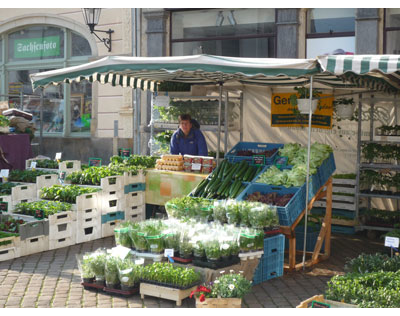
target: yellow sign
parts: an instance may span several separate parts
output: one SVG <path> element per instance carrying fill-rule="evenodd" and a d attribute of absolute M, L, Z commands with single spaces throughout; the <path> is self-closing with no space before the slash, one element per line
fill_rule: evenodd
<path fill-rule="evenodd" d="M 276 94 L 272 94 L 271 105 L 271 127 L 297 127 L 308 126 L 308 114 L 297 114 L 293 111 L 297 109 L 297 106 L 292 106 L 289 101 L 291 93 L 280 93 Z M 318 106 L 312 117 L 312 127 L 316 128 L 331 129 L 332 127 L 332 123 L 333 103 L 334 97 L 329 94 L 321 94 L 321 97 L 328 97 L 319 100 Z"/>

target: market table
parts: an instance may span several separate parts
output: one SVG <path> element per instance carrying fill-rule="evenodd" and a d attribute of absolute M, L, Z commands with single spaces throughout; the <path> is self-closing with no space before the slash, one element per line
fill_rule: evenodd
<path fill-rule="evenodd" d="M 146 190 L 145 192 L 146 204 L 163 205 L 168 201 L 176 197 L 182 197 L 188 195 L 202 180 L 208 176 L 208 174 L 202 174 L 174 171 L 159 170 L 153 169 L 148 169 L 146 172 Z"/>
<path fill-rule="evenodd" d="M 14 169 L 25 170 L 25 161 L 33 157 L 32 147 L 31 147 L 29 135 L 27 134 L 9 134 L 5 135 L 0 135 L 0 169 Z"/>

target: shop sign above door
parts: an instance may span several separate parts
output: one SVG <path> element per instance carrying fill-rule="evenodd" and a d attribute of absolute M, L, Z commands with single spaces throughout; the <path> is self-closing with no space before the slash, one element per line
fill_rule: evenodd
<path fill-rule="evenodd" d="M 49 36 L 47 37 L 38 38 L 18 39 L 14 40 L 14 58 L 25 58 L 48 57 L 55 57 L 60 55 L 60 36 Z"/>

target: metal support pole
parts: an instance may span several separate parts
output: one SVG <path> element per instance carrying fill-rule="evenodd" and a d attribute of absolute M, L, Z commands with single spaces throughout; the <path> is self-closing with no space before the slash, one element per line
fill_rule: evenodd
<path fill-rule="evenodd" d="M 244 114 L 243 105 L 243 92 L 241 92 L 240 95 L 240 142 L 244 141 L 243 140 L 243 112 Z"/>
<path fill-rule="evenodd" d="M 306 188 L 306 195 L 305 216 L 304 241 L 303 250 L 303 262 L 302 260 L 303 267 L 303 271 L 305 268 L 306 246 L 307 234 L 308 209 L 309 197 L 309 179 L 310 159 L 311 137 L 311 133 L 312 113 L 311 109 L 312 105 L 312 100 L 313 80 L 313 76 L 311 76 L 310 81 L 310 92 L 309 113 L 308 135 L 308 139 L 307 166 Z"/>
<path fill-rule="evenodd" d="M 39 147 L 39 155 L 41 154 L 43 147 L 43 113 L 44 97 L 43 88 L 41 88 L 40 91 L 40 130 Z"/>
<path fill-rule="evenodd" d="M 150 139 L 148 143 L 148 145 L 150 149 L 150 155 L 153 155 L 154 135 L 154 93 L 152 93 L 151 96 L 151 119 L 149 124 L 150 128 Z"/>
<path fill-rule="evenodd" d="M 226 91 L 225 94 L 225 103 L 224 120 L 224 150 L 225 154 L 227 152 L 228 134 L 228 108 L 229 100 L 228 91 Z"/>
<path fill-rule="evenodd" d="M 359 215 L 359 198 L 358 194 L 360 193 L 360 167 L 361 147 L 361 138 L 362 112 L 362 93 L 359 94 L 358 113 L 358 124 L 357 145 L 357 150 L 356 181 L 356 198 L 355 202 L 356 214 L 355 218 L 358 219 Z"/>
<path fill-rule="evenodd" d="M 219 159 L 220 147 L 221 129 L 221 121 L 222 103 L 222 82 L 220 82 L 219 85 L 219 99 L 218 118 L 218 125 L 217 144 L 217 150 L 216 155 L 217 165 L 219 165 Z"/>

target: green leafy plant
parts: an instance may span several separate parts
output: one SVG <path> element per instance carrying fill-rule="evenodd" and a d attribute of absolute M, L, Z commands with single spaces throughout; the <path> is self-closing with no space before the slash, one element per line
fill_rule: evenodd
<path fill-rule="evenodd" d="M 25 221 L 21 219 L 16 219 L 10 216 L 6 216 L 1 218 L 0 227 L 0 231 L 2 232 L 19 234 L 19 226 L 25 223 Z"/>
<path fill-rule="evenodd" d="M 19 236 L 20 235 L 16 233 L 12 233 L 0 231 L 0 246 L 3 246 L 8 245 L 12 243 L 12 240 L 8 239 L 9 240 L 4 240 L 4 239 L 15 236 Z"/>
<path fill-rule="evenodd" d="M 36 183 L 36 178 L 37 176 L 53 174 L 57 174 L 57 172 L 46 171 L 40 170 L 21 170 L 15 169 L 10 171 L 9 176 L 9 181 L 12 182 L 23 182 Z"/>
<path fill-rule="evenodd" d="M 47 159 L 41 159 L 39 160 L 34 160 L 30 163 L 35 162 L 36 162 L 36 168 L 42 168 L 53 169 L 57 169 L 59 168 L 59 164 L 58 161 Z"/>
<path fill-rule="evenodd" d="M 220 244 L 218 240 L 209 240 L 211 241 L 206 241 L 204 244 L 205 253 L 208 261 L 218 261 L 221 257 L 221 253 Z"/>
<path fill-rule="evenodd" d="M 9 126 L 9 119 L 3 115 L 0 115 L 0 126 L 3 127 Z"/>
<path fill-rule="evenodd" d="M 25 202 L 17 204 L 13 212 L 15 213 L 27 215 L 34 216 L 38 218 L 48 218 L 48 216 L 58 213 L 71 210 L 71 204 L 57 201 L 37 201 L 33 202 Z"/>
<path fill-rule="evenodd" d="M 118 274 L 121 285 L 123 285 L 127 287 L 133 287 L 138 285 L 140 280 L 141 272 L 142 274 L 142 267 L 141 265 L 137 265 L 130 259 L 126 259 L 121 262 L 120 263 L 118 267 Z"/>
<path fill-rule="evenodd" d="M 104 281 L 105 279 L 105 266 L 107 255 L 105 252 L 100 251 L 96 251 L 89 256 L 91 256 L 90 265 L 91 268 L 95 276 L 97 282 L 98 281 Z"/>
<path fill-rule="evenodd" d="M 106 256 L 105 264 L 105 268 L 104 266 L 106 284 L 109 285 L 117 285 L 120 283 L 119 278 L 119 271 L 118 267 L 121 263 L 122 260 L 118 258 L 111 255 Z"/>
<path fill-rule="evenodd" d="M 90 279 L 95 277 L 95 274 L 92 268 L 92 262 L 93 258 L 89 255 L 91 254 L 85 254 L 82 259 L 79 263 L 79 266 L 81 274 L 82 279 Z"/>
<path fill-rule="evenodd" d="M 130 236 L 131 234 L 131 227 L 129 222 L 124 222 L 126 223 L 122 223 L 119 227 L 114 229 L 114 233 L 116 245 L 120 245 L 129 248 L 133 247 L 132 246 L 132 241 Z"/>
<path fill-rule="evenodd" d="M 40 196 L 42 199 L 58 201 L 66 202 L 70 203 L 75 204 L 77 196 L 90 193 L 94 193 L 100 191 L 100 189 L 96 188 L 82 187 L 75 185 L 61 186 L 63 185 L 54 185 L 50 187 L 44 187 L 41 189 Z"/>
<path fill-rule="evenodd" d="M 250 282 L 240 274 L 235 274 L 225 274 L 217 278 L 213 283 L 211 290 L 211 297 L 216 298 L 242 298 L 250 291 L 252 286 Z"/>
<path fill-rule="evenodd" d="M 142 281 L 153 281 L 162 283 L 166 285 L 177 286 L 175 287 L 183 288 L 195 285 L 197 283 L 201 281 L 201 275 L 192 268 L 177 267 L 169 263 L 155 262 L 157 263 L 150 264 L 143 267 L 141 277 Z"/>
<path fill-rule="evenodd" d="M 20 185 L 17 183 L 8 182 L 4 183 L 1 183 L 0 186 L 0 196 L 7 195 L 11 195 L 12 189 L 14 187 Z"/>

